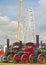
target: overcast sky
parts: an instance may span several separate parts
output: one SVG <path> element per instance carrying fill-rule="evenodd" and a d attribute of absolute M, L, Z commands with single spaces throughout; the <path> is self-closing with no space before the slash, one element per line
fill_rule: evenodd
<path fill-rule="evenodd" d="M 20 5 L 19 1 L 21 0 L 0 0 L 0 43 L 6 43 L 6 38 L 9 37 L 11 42 L 15 42 L 16 41 L 17 31 L 17 24 L 19 13 L 19 3 Z M 25 8 L 30 7 L 32 7 L 34 15 L 35 26 L 35 30 L 36 34 L 39 34 L 40 36 L 40 40 L 43 40 L 43 42 L 46 42 L 46 0 L 23 0 L 23 13 L 25 9 Z M 23 26 L 22 22 L 21 24 L 21 28 Z M 23 33 L 22 30 L 21 32 Z"/>

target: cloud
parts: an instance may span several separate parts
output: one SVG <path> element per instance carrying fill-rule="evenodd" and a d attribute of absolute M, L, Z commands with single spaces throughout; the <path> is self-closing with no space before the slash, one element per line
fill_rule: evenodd
<path fill-rule="evenodd" d="M 46 25 L 46 0 L 40 0 L 39 3 L 39 21 L 41 22 L 38 22 L 42 25 L 40 25 L 41 27 L 45 25 Z"/>
<path fill-rule="evenodd" d="M 0 41 L 2 39 L 2 41 L 8 37 L 12 40 L 12 41 L 16 39 L 16 33 L 18 32 L 16 30 L 17 29 L 17 21 L 10 21 L 10 19 L 7 16 L 0 16 Z M 12 39 L 14 39 L 12 40 Z"/>
<path fill-rule="evenodd" d="M 39 29 L 40 39 L 44 41 L 45 43 L 46 41 L 46 0 L 39 0 L 39 4 L 38 13 L 39 11 L 38 21 Z"/>
<path fill-rule="evenodd" d="M 18 30 L 17 26 L 18 28 L 18 21 L 13 20 L 12 22 L 9 18 L 10 17 L 4 16 L 0 16 L 0 39 L 3 44 L 3 41 L 6 42 L 6 39 L 9 38 L 10 39 L 10 43 L 12 43 L 16 41 L 16 39 Z M 21 22 L 21 38 L 22 40 L 23 30 L 22 32 L 23 28 L 22 30 L 23 26 Z M 4 41 L 4 39 L 5 39 L 5 40 Z"/>
<path fill-rule="evenodd" d="M 42 39 L 43 43 L 46 43 L 46 31 L 42 32 L 44 33 L 39 33 L 40 37 L 39 36 L 40 40 L 39 38 L 40 42 Z"/>
<path fill-rule="evenodd" d="M 0 25 L 4 25 L 9 23 L 10 20 L 9 19 L 7 16 L 0 16 Z"/>

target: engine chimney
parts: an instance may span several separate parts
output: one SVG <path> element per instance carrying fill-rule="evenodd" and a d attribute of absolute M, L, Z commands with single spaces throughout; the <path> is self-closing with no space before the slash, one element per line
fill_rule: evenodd
<path fill-rule="evenodd" d="M 42 39 L 41 41 L 41 49 L 42 47 Z"/>
<path fill-rule="evenodd" d="M 7 48 L 9 51 L 9 39 L 7 39 Z"/>
<path fill-rule="evenodd" d="M 22 49 L 22 41 L 20 41 L 20 43 L 19 48 Z"/>
<path fill-rule="evenodd" d="M 39 35 L 36 35 L 36 44 L 38 48 L 39 46 Z"/>

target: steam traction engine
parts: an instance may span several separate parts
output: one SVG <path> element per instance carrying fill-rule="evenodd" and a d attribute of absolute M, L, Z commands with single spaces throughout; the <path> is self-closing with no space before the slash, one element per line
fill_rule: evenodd
<path fill-rule="evenodd" d="M 29 60 L 30 62 L 31 55 L 34 54 L 34 50 L 35 50 L 34 44 L 30 45 L 31 46 L 27 45 L 29 46 L 26 45 L 21 48 L 18 52 L 18 53 L 14 55 L 14 59 L 13 57 L 15 64 L 17 62 L 28 63 Z"/>
<path fill-rule="evenodd" d="M 2 56 L 2 60 L 1 58 L 2 62 L 9 62 L 20 63 L 18 62 L 26 63 L 31 62 L 29 63 L 34 63 L 38 62 L 41 63 L 45 63 L 46 61 L 46 49 L 42 47 L 40 49 L 39 46 L 39 36 L 36 36 L 36 43 L 38 44 L 36 44 L 29 42 L 24 45 L 23 43 L 22 45 L 22 41 L 13 43 L 13 45 L 9 46 L 9 39 L 7 39 L 7 46 L 6 51 L 4 56 Z"/>

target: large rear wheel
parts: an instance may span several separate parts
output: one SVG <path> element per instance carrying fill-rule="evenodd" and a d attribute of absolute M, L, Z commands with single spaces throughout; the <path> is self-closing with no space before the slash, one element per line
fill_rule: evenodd
<path fill-rule="evenodd" d="M 46 54 L 45 57 L 46 59 Z"/>
<path fill-rule="evenodd" d="M 28 63 L 28 56 L 25 54 L 24 53 L 21 57 L 21 62 L 24 63 Z"/>
<path fill-rule="evenodd" d="M 29 62 L 32 63 L 34 62 L 34 55 L 32 53 L 29 57 Z"/>
<path fill-rule="evenodd" d="M 9 54 L 7 58 L 8 62 L 11 63 L 13 62 L 13 54 Z"/>
<path fill-rule="evenodd" d="M 19 63 L 20 61 L 20 55 L 16 54 L 15 54 L 13 58 L 14 63 Z"/>
<path fill-rule="evenodd" d="M 45 55 L 41 54 L 38 56 L 38 62 L 42 64 L 44 64 L 46 61 Z"/>

